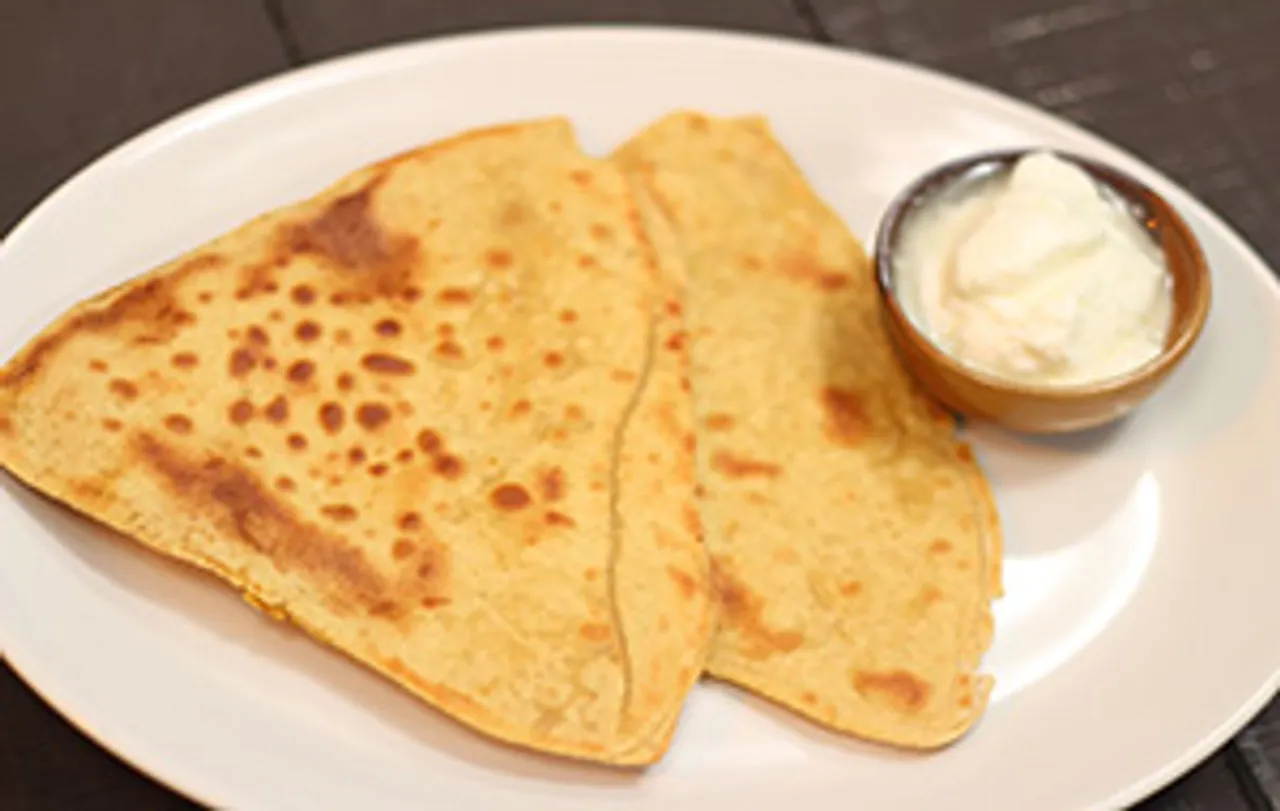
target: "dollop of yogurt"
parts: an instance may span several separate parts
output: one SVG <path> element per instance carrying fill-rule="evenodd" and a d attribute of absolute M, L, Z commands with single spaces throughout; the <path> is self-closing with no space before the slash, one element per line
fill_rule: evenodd
<path fill-rule="evenodd" d="M 1171 321 L 1172 297 L 1164 256 L 1153 238 L 1111 191 L 1103 188 L 1079 166 L 1047 152 L 1033 152 L 1020 159 L 1011 170 L 995 178 L 962 181 L 927 201 L 904 222 L 895 251 L 895 286 L 908 317 L 944 351 L 967 365 L 1008 380 L 1039 385 L 1073 385 L 1117 376 L 1152 359 L 1162 350 Z"/>

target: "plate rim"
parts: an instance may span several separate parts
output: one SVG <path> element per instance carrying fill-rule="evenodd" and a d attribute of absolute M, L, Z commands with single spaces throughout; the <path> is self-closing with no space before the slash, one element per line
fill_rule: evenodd
<path fill-rule="evenodd" d="M 0 270 L 15 247 L 47 212 L 56 208 L 73 187 L 138 155 L 157 150 L 192 131 L 302 93 L 312 92 L 328 84 L 347 81 L 365 71 L 394 70 L 398 59 L 410 64 L 427 53 L 538 39 L 628 39 L 659 47 L 670 40 L 710 41 L 747 50 L 782 52 L 789 56 L 849 64 L 924 81 L 958 94 L 979 97 L 1012 116 L 1044 120 L 1076 137 L 1120 155 L 1138 168 L 1143 180 L 1154 180 L 1179 209 L 1192 211 L 1241 258 L 1273 296 L 1280 300 L 1280 279 L 1259 251 L 1220 214 L 1144 158 L 1087 127 L 988 86 L 932 68 L 839 43 L 802 39 L 796 36 L 702 26 L 618 23 L 508 25 L 476 31 L 422 37 L 369 47 L 277 72 L 212 96 L 153 123 L 83 163 L 23 213 L 13 227 L 0 237 Z M 40 656 L 13 644 L 16 634 L 6 626 L 0 611 L 0 658 L 34 694 L 82 735 L 145 778 L 195 802 L 216 808 L 225 805 L 215 799 L 219 791 L 195 773 L 124 735 L 125 743 L 109 742 L 100 725 L 66 696 L 75 691 L 57 687 L 59 678 L 40 677 Z M 1190 772 L 1226 743 L 1280 693 L 1279 668 L 1238 709 L 1175 758 L 1110 796 L 1099 808 L 1127 807 L 1148 797 Z"/>

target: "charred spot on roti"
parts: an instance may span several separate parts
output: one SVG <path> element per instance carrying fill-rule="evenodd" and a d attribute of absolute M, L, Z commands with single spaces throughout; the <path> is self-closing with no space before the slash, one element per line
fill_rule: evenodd
<path fill-rule="evenodd" d="M 194 352 L 185 351 L 174 354 L 171 358 L 171 364 L 174 368 L 181 369 L 190 369 L 198 366 L 198 357 Z M 103 368 L 96 371 L 106 371 L 104 363 Z"/>
<path fill-rule="evenodd" d="M 578 319 L 578 315 L 576 311 L 572 309 L 565 309 L 560 312 L 558 317 L 561 323 L 566 324 L 574 324 Z"/>
<path fill-rule="evenodd" d="M 900 711 L 911 713 L 916 713 L 923 709 L 929 700 L 931 689 L 930 685 L 909 671 L 904 669 L 885 671 L 856 670 L 852 676 L 854 690 L 868 700 L 883 702 Z"/>
<path fill-rule="evenodd" d="M 102 419 L 101 423 L 103 428 L 109 432 L 115 433 L 121 431 L 123 427 L 123 423 L 119 419 L 108 417 Z M 5 419 L 6 431 L 8 434 L 12 427 L 7 418 Z"/>
<path fill-rule="evenodd" d="M 384 600 L 376 603 L 368 608 L 368 615 L 372 617 L 395 619 L 404 614 L 405 610 L 402 604 L 393 600 Z"/>
<path fill-rule="evenodd" d="M 684 351 L 686 345 L 687 333 L 683 331 L 677 331 L 668 337 L 664 344 L 668 350 L 679 353 Z"/>
<path fill-rule="evenodd" d="M 778 263 L 779 271 L 783 277 L 808 285 L 825 292 L 835 292 L 844 288 L 852 281 L 847 274 L 833 270 L 825 266 L 812 255 L 805 253 L 794 253 L 782 257 Z"/>
<path fill-rule="evenodd" d="M 95 358 L 89 361 L 87 365 L 90 371 L 97 373 L 106 373 L 109 369 L 108 365 L 105 361 Z"/>
<path fill-rule="evenodd" d="M 261 449 L 256 446 L 250 445 L 245 448 L 244 454 L 247 458 L 254 459 L 259 459 L 263 457 Z"/>
<path fill-rule="evenodd" d="M 940 556 L 945 555 L 952 551 L 954 547 L 950 541 L 944 538 L 936 538 L 930 544 L 928 550 L 931 555 L 936 556 Z"/>
<path fill-rule="evenodd" d="M 408 448 L 405 448 L 398 451 L 394 457 L 396 462 L 406 465 L 411 463 L 414 458 L 414 454 L 412 450 Z"/>
<path fill-rule="evenodd" d="M 823 389 L 821 397 L 826 416 L 824 429 L 829 439 L 838 444 L 846 446 L 854 446 L 865 440 L 873 429 L 861 395 L 856 391 L 829 386 Z"/>
<path fill-rule="evenodd" d="M 186 276 L 223 264 L 224 258 L 216 254 L 204 254 L 188 260 L 168 276 L 152 278 L 114 297 L 104 306 L 80 312 L 35 340 L 0 373 L 0 387 L 20 386 L 39 372 L 47 358 L 58 351 L 67 341 L 79 334 L 115 331 L 137 345 L 166 345 L 195 321 L 194 316 L 179 306 L 174 296 L 174 287 Z"/>
<path fill-rule="evenodd" d="M 137 435 L 133 446 L 139 461 L 157 475 L 177 501 L 186 505 L 221 528 L 225 537 L 237 541 L 256 553 L 264 554 L 282 571 L 306 572 L 346 599 L 368 606 L 380 601 L 390 586 L 368 562 L 360 550 L 306 522 L 280 501 L 248 471 L 226 462 L 213 467 L 197 463 L 146 433 Z"/>
<path fill-rule="evenodd" d="M 365 370 L 375 374 L 395 376 L 403 376 L 412 375 L 416 368 L 412 362 L 402 357 L 388 353 L 377 352 L 364 355 L 361 360 L 361 365 Z"/>
<path fill-rule="evenodd" d="M 321 405 L 318 411 L 318 416 L 321 427 L 329 434 L 337 434 L 343 427 L 345 420 L 345 412 L 340 403 L 330 401 Z"/>
<path fill-rule="evenodd" d="M 300 341 L 305 343 L 314 341 L 320 337 L 322 333 L 322 328 L 320 324 L 312 320 L 304 320 L 297 325 L 295 329 L 295 337 Z"/>
<path fill-rule="evenodd" d="M 317 297 L 314 288 L 304 284 L 300 284 L 292 288 L 291 293 L 291 297 L 294 302 L 301 306 L 307 306 L 313 303 Z"/>
<path fill-rule="evenodd" d="M 287 368 L 286 376 L 291 382 L 301 385 L 308 383 L 313 377 L 316 370 L 316 366 L 311 360 L 297 360 Z"/>
<path fill-rule="evenodd" d="M 184 414 L 174 413 L 166 416 L 164 420 L 164 426 L 171 432 L 182 435 L 189 434 L 193 428 L 193 423 L 189 416 Z"/>
<path fill-rule="evenodd" d="M 285 242 L 289 250 L 298 254 L 309 254 L 321 256 L 346 269 L 360 269 L 374 267 L 386 261 L 390 251 L 389 241 L 370 211 L 375 183 L 370 183 L 363 188 L 334 200 L 319 216 L 310 221 L 297 224 L 287 230 Z"/>
<path fill-rule="evenodd" d="M 569 516 L 557 511 L 549 510 L 544 515 L 544 521 L 549 526 L 555 526 L 572 528 L 577 526 L 577 522 Z"/>
<path fill-rule="evenodd" d="M 707 415 L 703 421 L 704 427 L 709 431 L 724 431 L 732 429 L 735 424 L 735 420 L 731 415 L 723 413 L 713 413 Z"/>
<path fill-rule="evenodd" d="M 598 241 L 607 241 L 611 239 L 614 233 L 612 228 L 603 223 L 593 223 L 590 227 L 589 231 L 592 238 Z"/>
<path fill-rule="evenodd" d="M 458 457 L 447 454 L 441 454 L 433 459 L 433 470 L 438 474 L 447 479 L 456 479 L 460 477 L 464 470 L 464 466 L 462 462 Z"/>
<path fill-rule="evenodd" d="M 490 495 L 490 502 L 497 509 L 504 512 L 513 512 L 523 510 L 531 504 L 532 500 L 528 492 L 523 486 L 513 483 L 503 483 L 494 488 Z"/>
<path fill-rule="evenodd" d="M 275 481 L 275 487 L 283 492 L 292 492 L 297 488 L 294 482 L 289 476 L 279 476 Z"/>
<path fill-rule="evenodd" d="M 513 262 L 513 257 L 510 251 L 499 249 L 491 249 L 485 254 L 485 259 L 490 268 L 497 270 L 505 269 L 511 266 Z"/>
<path fill-rule="evenodd" d="M 287 421 L 289 416 L 289 405 L 288 401 L 284 396 L 278 395 L 270 401 L 264 410 L 264 414 L 269 421 L 275 424 L 281 424 Z"/>
<path fill-rule="evenodd" d="M 321 513 L 326 517 L 336 522 L 343 523 L 354 521 L 359 515 L 358 511 L 352 506 L 348 504 L 330 504 L 321 506 Z"/>
<path fill-rule="evenodd" d="M 391 338 L 399 336 L 402 332 L 402 327 L 400 323 L 394 319 L 386 318 L 376 322 L 373 329 L 376 334 L 382 337 Z"/>
<path fill-rule="evenodd" d="M 290 433 L 287 438 L 286 441 L 289 448 L 299 451 L 304 450 L 308 447 L 308 441 L 305 435 L 298 433 Z"/>
<path fill-rule="evenodd" d="M 690 573 L 676 566 L 668 566 L 667 571 L 677 587 L 682 596 L 686 599 L 690 599 L 695 596 L 699 589 L 698 580 Z"/>
<path fill-rule="evenodd" d="M 580 629 L 580 634 L 583 639 L 589 642 L 603 642 L 611 640 L 613 636 L 613 630 L 611 626 L 601 623 L 584 623 Z"/>
<path fill-rule="evenodd" d="M 367 453 L 361 446 L 354 446 L 347 451 L 347 460 L 353 465 L 357 465 L 361 464 L 367 460 Z"/>
<path fill-rule="evenodd" d="M 408 532 L 416 531 L 422 527 L 422 518 L 419 513 L 410 511 L 401 515 L 397 522 L 398 528 L 403 531 Z"/>
<path fill-rule="evenodd" d="M 741 638 L 744 656 L 754 659 L 764 659 L 774 655 L 793 652 L 804 644 L 805 638 L 801 632 L 790 630 L 776 630 L 767 625 L 764 619 L 766 603 L 763 598 L 749 589 L 734 573 L 724 559 L 712 559 L 712 587 L 721 608 L 722 621 Z"/>
<path fill-rule="evenodd" d="M 486 341 L 486 346 L 490 351 L 497 352 L 501 351 L 505 345 L 504 339 L 500 336 L 494 335 L 496 336 L 490 336 Z"/>
<path fill-rule="evenodd" d="M 251 343 L 261 347 L 269 346 L 270 341 L 269 335 L 263 328 L 257 325 L 251 325 L 246 332 L 246 339 Z"/>
<path fill-rule="evenodd" d="M 124 400 L 129 401 L 135 400 L 139 394 L 139 390 L 136 384 L 129 380 L 122 378 L 114 378 L 108 382 L 108 388 L 111 393 Z"/>
<path fill-rule="evenodd" d="M 975 462 L 975 458 L 971 446 L 966 443 L 960 443 L 956 450 L 956 457 L 966 464 L 971 464 Z"/>
<path fill-rule="evenodd" d="M 544 354 L 544 364 L 549 368 L 553 369 L 561 367 L 564 363 L 564 356 L 560 352 L 552 351 Z"/>
<path fill-rule="evenodd" d="M 691 535 L 700 537 L 702 533 L 702 524 L 699 512 L 694 504 L 686 503 L 681 508 L 683 525 L 687 532 Z"/>
<path fill-rule="evenodd" d="M 592 254 L 584 254 L 578 257 L 578 266 L 584 270 L 594 268 L 599 266 L 598 260 Z"/>
<path fill-rule="evenodd" d="M 379 478 L 386 475 L 390 468 L 388 464 L 379 462 L 372 465 L 368 468 L 368 473 L 375 478 Z"/>
<path fill-rule="evenodd" d="M 540 473 L 538 481 L 542 497 L 546 502 L 556 502 L 564 496 L 565 488 L 565 478 L 562 468 L 556 466 L 545 469 Z"/>
<path fill-rule="evenodd" d="M 417 548 L 413 541 L 407 538 L 398 538 L 394 543 L 392 549 L 393 558 L 398 561 L 403 561 L 408 559 L 414 555 L 417 550 Z"/>
<path fill-rule="evenodd" d="M 436 345 L 435 350 L 436 357 L 446 360 L 454 361 L 461 360 L 464 354 L 461 346 L 453 340 L 442 340 Z"/>
<path fill-rule="evenodd" d="M 443 449 L 443 440 L 437 432 L 428 428 L 420 431 L 416 438 L 416 442 L 423 453 L 431 455 Z"/>
<path fill-rule="evenodd" d="M 235 425 L 243 425 L 252 419 L 256 410 L 252 402 L 245 399 L 238 399 L 231 404 L 228 409 L 228 418 L 231 423 Z"/>
<path fill-rule="evenodd" d="M 774 463 L 756 460 L 724 450 L 719 450 L 712 457 L 711 468 L 728 478 L 741 479 L 761 477 L 766 478 L 776 478 L 781 475 L 782 471 L 781 467 Z"/>
<path fill-rule="evenodd" d="M 468 304 L 473 300 L 474 296 L 473 292 L 467 289 L 458 287 L 448 287 L 441 290 L 437 295 L 437 299 L 441 304 L 452 305 L 463 305 Z"/>
<path fill-rule="evenodd" d="M 228 361 L 228 372 L 232 378 L 242 378 L 258 366 L 258 354 L 247 347 L 240 347 L 232 351 Z"/>
<path fill-rule="evenodd" d="M 359 405 L 356 412 L 356 420 L 365 429 L 371 431 L 377 431 L 389 421 L 392 415 L 390 409 L 382 403 L 372 402 L 367 402 Z"/>

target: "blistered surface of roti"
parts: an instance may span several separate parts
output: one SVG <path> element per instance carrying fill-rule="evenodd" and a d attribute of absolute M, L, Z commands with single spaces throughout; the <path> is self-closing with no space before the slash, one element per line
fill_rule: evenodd
<path fill-rule="evenodd" d="M 264 216 L 146 276 L 75 307 L 28 345 L 0 375 L 0 461 L 29 484 L 157 550 L 217 573 L 259 607 L 296 623 L 472 726 L 515 744 L 613 763 L 650 763 L 665 750 L 685 695 L 701 670 L 710 629 L 708 572 L 692 502 L 692 428 L 677 286 L 646 233 L 627 179 L 616 166 L 581 155 L 567 121 L 549 120 L 472 132 L 356 172 L 312 200 Z"/>
<path fill-rule="evenodd" d="M 647 190 L 673 230 L 689 276 L 685 315 L 692 356 L 702 514 L 722 616 L 709 663 L 710 674 L 741 684 L 837 730 L 908 746 L 934 746 L 953 740 L 974 724 L 986 704 L 991 682 L 976 671 L 993 631 L 989 602 L 999 590 L 999 528 L 984 480 L 968 447 L 955 439 L 955 422 L 921 394 L 897 361 L 882 325 L 869 260 L 839 218 L 820 201 L 761 119 L 718 119 L 684 112 L 662 119 L 627 144 L 614 156 Z"/>

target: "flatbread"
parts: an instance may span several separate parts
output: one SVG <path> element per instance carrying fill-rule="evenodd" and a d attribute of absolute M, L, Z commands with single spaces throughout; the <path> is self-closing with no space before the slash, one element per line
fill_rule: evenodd
<path fill-rule="evenodd" d="M 999 526 L 986 483 L 968 447 L 957 439 L 955 421 L 923 395 L 896 359 L 883 325 L 868 257 L 837 215 L 819 199 L 761 118 L 716 119 L 693 113 L 676 113 L 654 124 L 623 146 L 614 157 L 643 184 L 673 231 L 689 277 L 684 313 L 692 357 L 702 515 L 722 616 L 708 665 L 709 674 L 745 687 L 836 730 L 908 747 L 934 747 L 956 739 L 974 724 L 986 704 L 992 680 L 975 672 L 993 634 L 990 601 L 1000 591 Z"/>
<path fill-rule="evenodd" d="M 617 764 L 651 764 L 668 746 L 683 700 L 701 671 L 712 626 L 707 561 L 698 539 L 685 348 L 676 340 L 679 283 L 653 250 L 627 179 L 615 165 L 581 155 L 567 121 L 552 119 L 471 132 L 356 172 L 310 200 L 270 214 L 67 312 L 19 353 L 0 374 L 0 463 L 30 485 L 157 551 L 215 573 L 261 609 L 298 625 L 459 720 L 504 741 L 552 753 Z"/>

